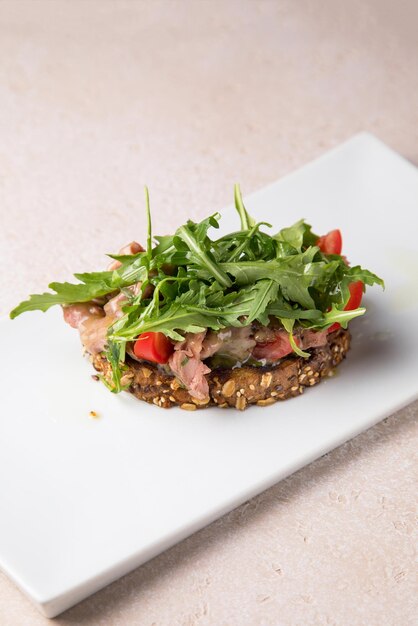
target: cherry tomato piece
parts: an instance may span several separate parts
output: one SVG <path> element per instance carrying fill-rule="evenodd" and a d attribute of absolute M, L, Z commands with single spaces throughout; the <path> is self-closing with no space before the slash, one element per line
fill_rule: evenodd
<path fill-rule="evenodd" d="M 327 329 L 328 334 L 333 332 L 339 329 L 342 326 L 337 322 L 333 324 Z"/>
<path fill-rule="evenodd" d="M 349 284 L 350 297 L 344 309 L 348 311 L 356 309 L 360 306 L 363 294 L 363 288 L 364 286 L 362 281 L 357 281 Z"/>
<path fill-rule="evenodd" d="M 357 281 L 349 284 L 350 297 L 344 309 L 345 310 L 350 311 L 356 309 L 360 306 L 363 294 L 363 288 L 364 286 L 362 281 Z M 334 332 L 336 330 L 341 327 L 339 323 L 333 323 L 328 329 L 328 333 Z"/>
<path fill-rule="evenodd" d="M 174 349 L 174 347 L 170 340 L 162 333 L 158 332 L 147 332 L 142 334 L 141 334 L 135 342 L 134 347 L 134 354 L 139 358 L 161 364 L 166 364 Z"/>
<path fill-rule="evenodd" d="M 326 234 L 322 236 L 318 239 L 316 244 L 324 254 L 335 254 L 340 255 L 342 250 L 342 237 L 340 229 L 335 229 Z"/>

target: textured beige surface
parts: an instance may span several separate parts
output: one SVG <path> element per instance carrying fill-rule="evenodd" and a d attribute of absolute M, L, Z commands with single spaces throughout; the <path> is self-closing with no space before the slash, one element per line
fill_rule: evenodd
<path fill-rule="evenodd" d="M 51 278 L 67 279 L 71 272 L 101 266 L 104 251 L 110 251 L 144 232 L 142 185 L 150 185 L 156 232 L 165 232 L 187 216 L 199 217 L 230 202 L 233 182 L 240 181 L 244 192 L 250 192 L 288 172 L 360 130 L 370 130 L 418 164 L 418 58 L 416 2 L 306 0 L 269 2 L 114 2 L 0 1 L 0 258 L 2 273 L 0 313 L 6 313 L 23 295 L 43 288 Z M 417 402 L 288 479 L 56 619 L 59 625 L 225 626 L 246 624 L 284 626 L 412 626 L 417 624 L 415 558 L 418 410 Z M 0 626 L 34 626 L 47 623 L 6 577 L 0 575 Z"/>

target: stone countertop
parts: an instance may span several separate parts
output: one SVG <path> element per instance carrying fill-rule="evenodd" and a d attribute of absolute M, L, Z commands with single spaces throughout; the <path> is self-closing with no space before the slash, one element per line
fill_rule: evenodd
<path fill-rule="evenodd" d="M 150 187 L 155 232 L 165 232 L 189 217 L 198 218 L 231 202 L 233 182 L 239 181 L 246 194 L 307 162 L 360 130 L 369 130 L 418 165 L 418 8 L 413 0 L 292 1 L 170 0 L 149 2 L 116 0 L 55 1 L 3 0 L 0 4 L 0 259 L 3 270 L 0 314 L 4 314 L 23 297 L 44 288 L 51 278 L 68 279 L 75 270 L 102 266 L 103 254 L 144 233 L 143 184 Z M 418 609 L 414 594 L 418 582 L 414 570 L 417 478 L 418 406 L 417 402 L 315 462 L 57 618 L 58 625 L 232 626 L 245 624 L 281 626 L 414 626 Z M 48 623 L 4 575 L 0 574 L 0 625 L 5 626 L 36 626 Z"/>

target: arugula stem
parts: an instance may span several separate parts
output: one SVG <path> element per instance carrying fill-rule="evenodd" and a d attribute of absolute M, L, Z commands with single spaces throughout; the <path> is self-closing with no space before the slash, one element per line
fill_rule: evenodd
<path fill-rule="evenodd" d="M 241 223 L 241 230 L 248 230 L 255 225 L 255 222 L 250 216 L 246 210 L 243 202 L 240 187 L 237 183 L 234 186 L 234 196 L 235 206 L 238 213 L 240 217 Z"/>

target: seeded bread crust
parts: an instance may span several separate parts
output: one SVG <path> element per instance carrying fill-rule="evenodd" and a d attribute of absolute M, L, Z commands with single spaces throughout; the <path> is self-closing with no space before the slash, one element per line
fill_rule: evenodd
<path fill-rule="evenodd" d="M 328 341 L 325 346 L 309 350 L 312 356 L 307 359 L 295 356 L 286 357 L 276 366 L 255 367 L 245 366 L 233 369 L 215 369 L 206 377 L 209 385 L 209 396 L 203 400 L 194 399 L 175 377 L 166 373 L 157 366 L 150 363 L 141 363 L 127 357 L 127 370 L 122 379 L 122 385 L 129 385 L 127 390 L 137 398 L 164 408 L 176 406 L 186 410 L 194 410 L 211 406 L 226 408 L 230 407 L 243 410 L 250 405 L 264 406 L 302 394 L 305 388 L 319 383 L 322 378 L 333 375 L 334 368 L 344 359 L 350 346 L 350 334 L 348 330 L 339 329 L 328 336 Z M 93 365 L 107 380 L 111 381 L 111 367 L 105 356 L 101 354 L 93 358 Z"/>

